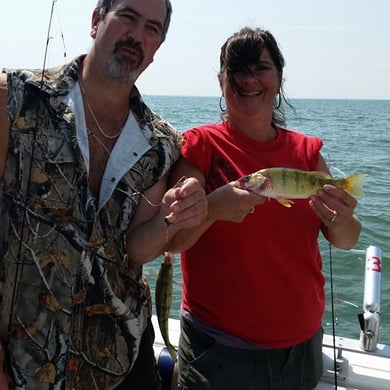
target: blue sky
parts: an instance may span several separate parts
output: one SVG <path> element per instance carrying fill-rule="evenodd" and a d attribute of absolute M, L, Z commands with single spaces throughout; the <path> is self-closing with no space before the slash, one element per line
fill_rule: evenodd
<path fill-rule="evenodd" d="M 315 98 L 390 99 L 390 0 L 280 0 L 276 1 L 250 0 L 172 0 L 174 12 L 168 37 L 157 54 L 153 63 L 138 80 L 137 85 L 144 94 L 220 96 L 217 79 L 219 51 L 227 37 L 244 26 L 260 27 L 270 30 L 278 41 L 286 60 L 285 77 L 285 88 L 288 98 Z M 2 20 L 0 24 L 0 67 L 42 67 L 52 0 L 18 0 L 3 2 L 2 7 Z M 69 60 L 78 54 L 87 51 L 91 43 L 89 33 L 91 14 L 96 0 L 56 0 L 55 5 L 47 61 L 48 66 L 64 63 L 64 51 Z"/>

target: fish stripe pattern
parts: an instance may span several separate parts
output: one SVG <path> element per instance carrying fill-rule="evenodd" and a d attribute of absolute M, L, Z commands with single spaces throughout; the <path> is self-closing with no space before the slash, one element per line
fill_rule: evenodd
<path fill-rule="evenodd" d="M 258 171 L 246 176 L 241 177 L 236 183 L 239 188 L 248 190 L 262 196 L 275 199 L 285 207 L 290 207 L 294 203 L 291 199 L 304 199 L 316 194 L 325 184 L 329 184 L 340 187 L 352 195 L 359 196 L 363 196 L 363 185 L 368 175 L 360 173 L 348 177 L 335 179 L 326 173 L 319 171 L 305 171 L 287 168 L 266 168 Z"/>
<path fill-rule="evenodd" d="M 173 290 L 173 255 L 169 252 L 165 252 L 163 260 L 161 264 L 156 283 L 155 294 L 155 300 L 157 317 L 160 330 L 162 336 L 166 346 L 173 360 L 176 361 L 177 357 L 175 347 L 170 343 L 169 339 L 168 320 L 171 307 Z"/>

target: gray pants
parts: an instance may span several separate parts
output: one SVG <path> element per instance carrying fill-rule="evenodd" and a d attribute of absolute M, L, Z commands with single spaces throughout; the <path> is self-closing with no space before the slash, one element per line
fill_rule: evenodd
<path fill-rule="evenodd" d="M 179 390 L 201 390 L 205 389 L 220 390 L 309 390 L 314 388 L 318 383 L 322 374 L 322 338 L 323 332 L 321 328 L 314 336 L 305 342 L 290 348 L 280 349 L 237 349 L 218 344 L 212 338 L 200 331 L 187 321 L 181 318 L 181 332 L 179 348 Z"/>

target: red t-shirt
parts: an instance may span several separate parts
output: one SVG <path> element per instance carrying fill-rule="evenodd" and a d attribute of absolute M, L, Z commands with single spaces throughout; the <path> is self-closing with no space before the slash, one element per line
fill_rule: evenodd
<path fill-rule="evenodd" d="M 324 280 L 322 273 L 322 262 L 318 245 L 320 221 L 308 205 L 308 199 L 295 201 L 291 208 L 284 207 L 273 199 L 257 207 L 254 214 L 249 214 L 242 223 L 217 221 L 204 233 L 193 247 L 182 254 L 183 292 L 182 300 L 183 308 L 208 325 L 249 342 L 271 348 L 285 348 L 304 341 L 313 336 L 320 327 L 325 305 Z M 279 128 L 277 138 L 271 142 L 262 143 L 249 138 L 236 131 L 226 121 L 218 124 L 205 125 L 184 132 L 185 141 L 182 151 L 184 158 L 202 171 L 206 179 L 206 193 L 210 192 L 226 183 L 263 168 L 282 167 L 306 170 L 316 170 L 322 145 L 321 139 L 296 132 Z"/>

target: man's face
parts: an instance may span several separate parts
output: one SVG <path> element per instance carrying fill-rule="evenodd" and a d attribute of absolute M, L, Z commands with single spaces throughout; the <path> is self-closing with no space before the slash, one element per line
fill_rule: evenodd
<path fill-rule="evenodd" d="M 163 27 L 166 17 L 166 9 L 165 0 L 117 0 L 102 20 L 96 12 L 93 15 L 92 37 L 95 39 L 95 50 L 100 62 L 104 65 L 108 75 L 117 81 L 124 83 L 134 82 L 137 78 L 153 60 L 154 55 L 161 43 L 161 36 Z"/>

